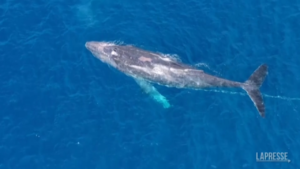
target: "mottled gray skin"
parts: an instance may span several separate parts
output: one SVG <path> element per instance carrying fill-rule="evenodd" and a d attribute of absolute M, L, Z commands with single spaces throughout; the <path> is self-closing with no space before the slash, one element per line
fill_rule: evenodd
<path fill-rule="evenodd" d="M 242 83 L 228 80 L 207 74 L 202 71 L 189 66 L 169 57 L 164 56 L 164 55 L 147 51 L 128 45 L 125 46 L 112 43 L 91 41 L 85 44 L 86 47 L 95 57 L 119 70 L 124 73 L 136 79 L 140 79 L 170 87 L 200 89 L 210 87 L 242 87 L 248 94 L 258 110 L 261 116 L 265 117 L 265 108 L 259 88 L 262 84 L 267 74 L 267 66 L 263 64 L 254 72 L 246 82 Z"/>
<path fill-rule="evenodd" d="M 99 42 L 89 42 L 85 45 L 95 56 L 101 60 L 107 60 L 106 62 L 119 70 L 124 73 L 135 78 L 142 78 L 151 82 L 156 83 L 170 87 L 185 88 L 192 88 L 194 89 L 208 87 L 240 87 L 242 83 L 231 81 L 213 76 L 205 73 L 201 70 L 196 69 L 192 67 L 179 62 L 174 59 L 171 59 L 160 54 L 150 52 L 131 46 L 119 46 L 111 44 Z"/>

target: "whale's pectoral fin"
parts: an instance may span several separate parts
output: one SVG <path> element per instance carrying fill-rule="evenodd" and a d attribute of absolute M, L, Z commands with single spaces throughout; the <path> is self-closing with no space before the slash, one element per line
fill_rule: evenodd
<path fill-rule="evenodd" d="M 163 95 L 159 93 L 155 87 L 145 80 L 140 78 L 134 78 L 138 85 L 143 89 L 145 93 L 149 94 L 151 97 L 152 98 L 159 103 L 165 108 L 169 108 L 170 106 L 169 102 L 168 101 Z"/>

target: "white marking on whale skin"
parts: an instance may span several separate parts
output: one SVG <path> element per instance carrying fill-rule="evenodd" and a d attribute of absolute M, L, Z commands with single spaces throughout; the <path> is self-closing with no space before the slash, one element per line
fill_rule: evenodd
<path fill-rule="evenodd" d="M 154 68 L 152 69 L 153 73 L 157 74 L 158 75 L 167 81 L 168 83 L 173 81 L 175 80 L 174 77 L 173 78 L 171 74 L 170 76 L 170 69 L 173 69 L 165 66 L 159 65 L 154 65 Z M 174 70 L 176 70 L 175 68 Z"/>
<path fill-rule="evenodd" d="M 154 65 L 153 72 L 153 73 L 161 75 L 165 74 L 165 72 L 164 74 L 165 70 L 164 66 L 156 65 Z"/>
<path fill-rule="evenodd" d="M 117 44 L 113 42 L 102 42 L 102 46 L 116 46 Z"/>
<path fill-rule="evenodd" d="M 127 65 L 130 67 L 148 74 L 152 74 L 153 78 L 158 79 L 160 79 L 166 81 L 168 83 L 169 83 L 175 80 L 174 79 L 168 72 L 167 74 L 167 67 L 166 67 L 159 65 L 155 65 L 153 69 L 147 68 L 142 67 L 134 65 Z M 131 76 L 135 77 L 134 74 L 130 73 L 128 73 L 132 75 Z M 162 85 L 164 85 L 163 83 Z"/>
<path fill-rule="evenodd" d="M 171 62 L 171 61 L 175 62 L 173 61 L 178 62 L 179 61 L 180 63 L 181 60 L 179 56 L 175 54 L 168 54 L 158 53 L 158 57 L 159 55 L 161 59 L 167 61 Z"/>
<path fill-rule="evenodd" d="M 137 59 L 143 62 L 151 62 L 152 60 L 153 59 L 146 57 L 142 56 Z"/>
<path fill-rule="evenodd" d="M 114 51 L 113 51 L 112 50 L 111 55 L 118 56 L 120 55 L 116 52 Z"/>
<path fill-rule="evenodd" d="M 189 72 L 200 73 L 204 73 L 204 71 L 199 69 L 194 70 L 196 69 L 184 69 L 185 72 Z"/>
<path fill-rule="evenodd" d="M 161 59 L 168 62 L 173 61 L 169 58 L 165 57 L 160 57 Z"/>
<path fill-rule="evenodd" d="M 169 54 L 157 53 L 152 53 L 153 55 L 158 57 L 163 60 L 168 62 L 172 62 L 176 61 L 174 62 L 181 61 L 179 57 L 176 55 L 175 55 L 171 54 L 173 55 Z"/>
<path fill-rule="evenodd" d="M 170 68 L 169 70 L 173 73 L 178 75 L 182 75 L 180 76 L 185 75 L 186 75 L 187 70 L 186 72 L 185 70 L 183 71 L 182 69 L 178 69 Z"/>
<path fill-rule="evenodd" d="M 128 66 L 133 68 L 136 69 L 146 72 L 148 72 L 150 71 L 146 68 L 134 65 L 128 65 Z"/>

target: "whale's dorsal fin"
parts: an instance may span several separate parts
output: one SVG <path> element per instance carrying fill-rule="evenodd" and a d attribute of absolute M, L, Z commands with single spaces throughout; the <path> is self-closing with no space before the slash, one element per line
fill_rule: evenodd
<path fill-rule="evenodd" d="M 149 94 L 152 99 L 153 99 L 157 102 L 161 104 L 165 108 L 169 108 L 170 106 L 170 105 L 167 99 L 161 94 L 157 91 L 155 87 L 145 80 L 141 78 L 134 78 L 138 85 L 143 89 L 145 93 Z"/>

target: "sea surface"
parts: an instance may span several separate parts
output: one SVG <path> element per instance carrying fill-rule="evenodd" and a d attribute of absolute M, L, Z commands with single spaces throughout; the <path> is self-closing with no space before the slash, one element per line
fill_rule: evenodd
<path fill-rule="evenodd" d="M 267 1 L 251 0 L 232 1 L 228 0 L 138 0 L 0 0 L 0 169 L 276 169 L 300 169 L 300 0 L 271 0 Z M 156 89 L 169 100 L 171 107 L 166 109 L 156 102 L 139 87 L 133 79 L 96 59 L 85 47 L 85 42 L 92 41 L 107 41 L 133 45 L 146 50 L 168 54 L 213 75 L 241 82 L 246 81 L 256 68 L 265 62 L 269 67 L 269 73 L 261 87 L 266 107 L 266 117 L 262 118 L 245 92 L 239 89 L 212 89 L 196 91 L 192 90 L 171 88 L 155 85 Z M 266 152 L 286 152 L 290 162 L 257 162 L 257 154 Z"/>

